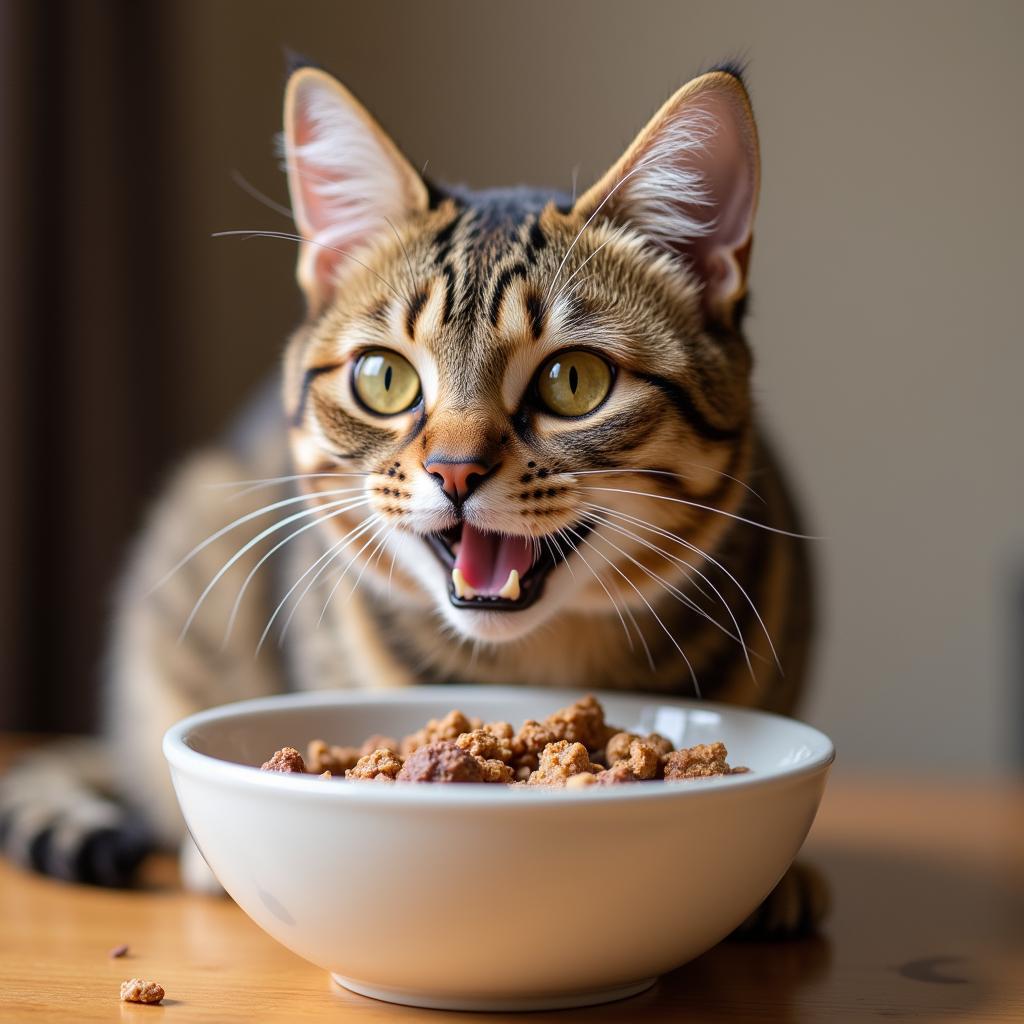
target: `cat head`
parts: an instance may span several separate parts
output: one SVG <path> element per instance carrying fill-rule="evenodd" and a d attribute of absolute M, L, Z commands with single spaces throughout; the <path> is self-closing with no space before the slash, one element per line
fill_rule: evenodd
<path fill-rule="evenodd" d="M 654 607 L 669 585 L 685 589 L 742 499 L 750 447 L 749 351 L 739 330 L 759 180 L 758 136 L 743 83 L 730 71 L 712 71 L 687 84 L 664 105 L 609 172 L 577 199 L 526 190 L 472 192 L 436 187 L 422 178 L 368 113 L 337 81 L 316 68 L 294 72 L 286 93 L 284 151 L 300 248 L 297 273 L 309 314 L 287 349 L 284 391 L 295 471 L 321 508 L 328 552 L 319 567 L 373 589 L 382 598 L 435 612 L 462 638 L 498 642 L 519 638 L 571 611 L 607 615 L 612 626 Z"/>

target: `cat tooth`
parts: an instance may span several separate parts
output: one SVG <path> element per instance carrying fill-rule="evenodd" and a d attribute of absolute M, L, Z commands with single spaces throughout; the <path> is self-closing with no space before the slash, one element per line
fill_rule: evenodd
<path fill-rule="evenodd" d="M 498 596 L 514 601 L 519 599 L 520 595 L 520 591 L 519 574 L 517 570 L 511 569 L 505 585 L 498 591 Z"/>
<path fill-rule="evenodd" d="M 455 591 L 456 597 L 463 599 L 474 599 L 479 595 L 468 583 L 458 567 L 452 569 L 451 575 Z"/>

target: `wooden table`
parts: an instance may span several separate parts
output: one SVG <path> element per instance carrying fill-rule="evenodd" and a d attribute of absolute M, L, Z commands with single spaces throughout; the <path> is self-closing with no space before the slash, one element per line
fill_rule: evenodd
<path fill-rule="evenodd" d="M 326 1020 L 339 1022 L 515 1020 L 591 1021 L 794 1022 L 891 1020 L 989 1022 L 1024 1022 L 1024 786 L 845 781 L 832 780 L 803 857 L 821 866 L 832 883 L 836 905 L 825 933 L 819 938 L 777 944 L 728 942 L 661 980 L 655 988 L 634 999 L 597 1008 L 527 1015 L 451 1014 L 398 1007 L 353 995 L 333 985 L 326 974 L 277 945 L 227 899 L 189 895 L 178 890 L 172 862 L 157 858 L 142 891 L 113 892 L 61 884 L 0 864 L 0 1020 L 9 1021 L 289 1022 Z M 161 1009 L 118 1002 L 119 981 L 134 976 L 160 981 L 168 995 Z M 107 951 L 123 942 L 131 945 L 128 957 L 110 960 Z"/>

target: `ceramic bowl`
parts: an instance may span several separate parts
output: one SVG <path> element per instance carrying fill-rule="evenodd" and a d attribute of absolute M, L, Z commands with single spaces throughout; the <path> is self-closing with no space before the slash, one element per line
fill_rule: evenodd
<path fill-rule="evenodd" d="M 370 734 L 404 735 L 454 707 L 488 721 L 540 719 L 581 696 L 577 692 L 486 687 L 422 687 L 408 690 L 301 694 L 253 700 L 204 711 L 173 726 L 164 737 L 164 749 L 182 811 L 198 847 L 227 892 L 257 924 L 292 951 L 327 970 L 345 988 L 380 999 L 424 1007 L 485 1010 L 524 1010 L 593 1004 L 634 994 L 723 939 L 764 899 L 794 859 L 814 819 L 835 751 L 828 737 L 807 725 L 770 714 L 681 699 L 598 693 L 609 721 L 636 732 L 658 731 L 680 746 L 724 740 L 732 763 L 750 768 L 746 774 L 674 783 L 652 782 L 571 790 L 483 785 L 376 784 L 263 772 L 254 767 L 285 745 L 303 748 L 313 737 L 355 746 Z"/>

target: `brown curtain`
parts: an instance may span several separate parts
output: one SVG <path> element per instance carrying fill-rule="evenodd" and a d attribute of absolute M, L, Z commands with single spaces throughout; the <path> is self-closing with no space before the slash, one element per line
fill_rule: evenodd
<path fill-rule="evenodd" d="M 173 77 L 160 44 L 157 8 L 144 2 L 27 1 L 0 6 L 3 82 L 0 241 L 4 366 L 0 376 L 5 500 L 2 511 L 7 564 L 0 587 L 2 674 L 0 678 L 0 727 L 68 731 L 91 727 L 110 589 L 125 543 L 164 464 L 181 443 L 171 395 L 176 365 L 168 355 L 176 331 L 175 264 L 165 243 L 163 210 L 174 204 L 175 178 L 168 170 L 175 134 L 166 99 Z"/>

